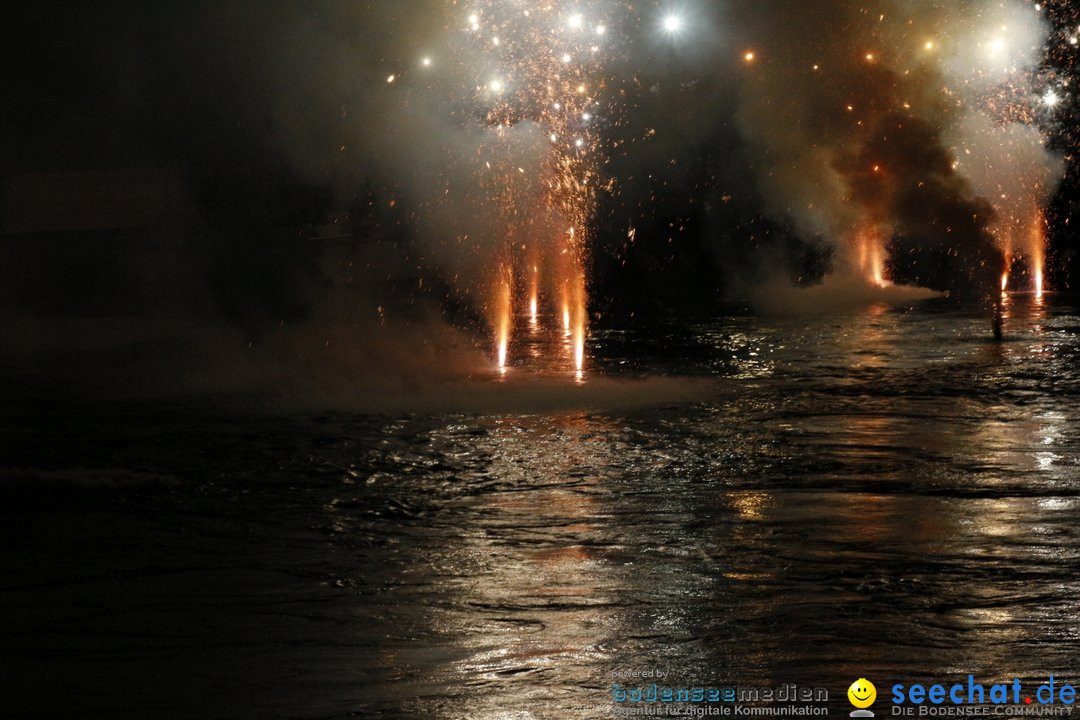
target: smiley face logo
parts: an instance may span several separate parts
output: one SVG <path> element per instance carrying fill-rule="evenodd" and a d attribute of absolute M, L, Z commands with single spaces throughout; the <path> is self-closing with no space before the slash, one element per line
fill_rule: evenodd
<path fill-rule="evenodd" d="M 872 683 L 864 678 L 860 678 L 853 683 L 849 688 L 847 693 L 849 700 L 853 706 L 860 709 L 869 707 L 876 700 L 876 688 Z"/>

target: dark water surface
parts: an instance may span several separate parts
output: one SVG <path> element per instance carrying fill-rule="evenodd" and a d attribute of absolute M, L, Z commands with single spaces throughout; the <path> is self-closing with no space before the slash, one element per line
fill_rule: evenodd
<path fill-rule="evenodd" d="M 1020 296 L 1012 301 L 1008 339 L 992 343 L 986 319 L 929 304 L 908 311 L 882 307 L 827 317 L 775 320 L 739 317 L 649 331 L 599 330 L 593 342 L 592 376 L 683 374 L 715 378 L 700 400 L 618 411 L 389 416 L 216 414 L 151 403 L 15 412 L 3 422 L 0 710 L 12 717 L 177 717 L 596 718 L 610 714 L 610 671 L 663 668 L 669 684 L 826 685 L 836 697 L 834 716 L 847 713 L 842 692 L 857 677 L 873 678 L 883 699 L 893 682 L 1055 677 L 1076 683 L 1080 667 L 1080 316 L 1071 308 Z"/>

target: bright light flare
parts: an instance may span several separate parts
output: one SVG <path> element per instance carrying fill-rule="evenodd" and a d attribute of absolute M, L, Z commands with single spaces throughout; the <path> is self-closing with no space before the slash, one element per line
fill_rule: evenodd
<path fill-rule="evenodd" d="M 672 13 L 663 17 L 661 24 L 664 31 L 673 35 L 682 32 L 684 25 L 684 21 L 681 16 Z"/>
<path fill-rule="evenodd" d="M 1055 107 L 1061 100 L 1054 90 L 1049 90 L 1043 95 L 1042 100 L 1043 104 L 1051 108 Z"/>
<path fill-rule="evenodd" d="M 1007 41 L 1003 38 L 999 37 L 993 39 L 986 44 L 986 50 L 987 56 L 991 59 L 998 59 L 1004 54 L 1008 46 Z"/>

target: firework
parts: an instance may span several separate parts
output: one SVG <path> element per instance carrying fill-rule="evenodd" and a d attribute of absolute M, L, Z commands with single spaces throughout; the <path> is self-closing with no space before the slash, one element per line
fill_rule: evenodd
<path fill-rule="evenodd" d="M 874 0 L 863 5 L 838 1 L 826 15 L 848 20 L 842 37 L 815 35 L 805 43 L 793 42 L 786 28 L 819 21 L 796 3 L 769 10 L 772 32 L 762 32 L 734 11 L 724 62 L 741 67 L 748 89 L 739 98 L 739 125 L 744 137 L 767 151 L 758 171 L 770 203 L 791 214 L 798 232 L 846 241 L 849 263 L 870 285 L 881 288 L 904 279 L 903 255 L 890 263 L 888 249 L 904 243 L 956 260 L 957 277 L 928 280 L 937 290 L 972 286 L 985 295 L 1017 287 L 1010 279 L 1014 260 L 1021 260 L 1038 293 L 1042 289 L 1046 263 L 1044 207 L 1063 171 L 1047 144 L 1048 134 L 1073 100 L 1068 78 L 1040 62 L 1049 31 L 1040 9 L 1021 0 L 980 0 L 962 7 L 950 4 L 910 5 Z M 618 134 L 633 124 L 633 87 L 655 93 L 661 85 L 616 78 L 610 70 L 638 56 L 631 39 L 637 30 L 669 42 L 700 39 L 705 25 L 691 6 L 606 0 L 446 0 L 446 39 L 429 54 L 416 55 L 429 92 L 441 82 L 447 87 L 447 118 L 481 138 L 473 158 L 481 204 L 499 218 L 476 246 L 484 256 L 488 316 L 499 366 L 512 364 L 514 318 L 536 338 L 546 328 L 563 337 L 564 359 L 577 368 L 584 367 L 588 333 L 586 266 L 597 191 L 610 182 L 600 174 L 608 148 L 624 147 L 629 139 Z M 1057 41 L 1057 54 L 1076 47 L 1064 34 Z M 401 87 L 407 71 L 387 79 Z"/>
<path fill-rule="evenodd" d="M 543 321 L 545 307 L 561 309 L 563 330 L 572 338 L 571 360 L 577 369 L 583 368 L 587 315 L 586 269 L 589 225 L 595 206 L 595 193 L 600 184 L 598 168 L 601 132 L 606 124 L 603 67 L 615 38 L 609 29 L 615 19 L 607 2 L 506 2 L 481 0 L 464 5 L 448 2 L 449 26 L 461 51 L 463 71 L 474 74 L 475 84 L 467 91 L 468 119 L 490 136 L 489 151 L 479 159 L 478 172 L 491 206 L 497 208 L 506 237 L 498 244 L 503 250 L 491 259 L 498 267 L 492 287 L 492 325 L 500 368 L 510 363 L 513 307 L 526 316 L 534 332 Z M 531 141 L 536 135 L 546 140 L 542 147 Z"/>

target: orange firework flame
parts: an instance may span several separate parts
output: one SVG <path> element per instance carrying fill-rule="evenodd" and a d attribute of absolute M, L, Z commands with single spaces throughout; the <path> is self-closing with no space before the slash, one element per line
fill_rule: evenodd
<path fill-rule="evenodd" d="M 584 351 L 586 328 L 586 305 L 584 273 L 578 268 L 573 286 L 572 301 L 572 316 L 571 320 L 574 352 L 574 361 L 576 370 L 581 371 L 584 365 Z"/>
<path fill-rule="evenodd" d="M 886 255 L 881 233 L 875 230 L 863 230 L 856 235 L 856 242 L 860 271 L 867 280 L 874 285 L 881 288 L 887 287 L 890 283 L 885 277 L 885 267 Z"/>
<path fill-rule="evenodd" d="M 1044 213 L 1040 208 L 1033 217 L 1028 237 L 1028 253 L 1034 276 L 1034 289 L 1037 297 L 1042 298 L 1044 290 L 1045 248 L 1046 242 L 1046 226 Z"/>
<path fill-rule="evenodd" d="M 495 325 L 498 366 L 501 372 L 505 373 L 507 368 L 510 341 L 512 330 L 512 300 L 513 294 L 510 270 L 504 267 L 500 275 L 497 285 L 495 315 Z"/>
<path fill-rule="evenodd" d="M 1004 263 L 1004 269 L 1001 278 L 1001 291 L 1003 295 L 1007 292 L 1013 257 L 1011 251 L 1006 250 L 1003 257 Z"/>
<path fill-rule="evenodd" d="M 539 300 L 539 270 L 538 266 L 534 265 L 532 274 L 529 305 L 530 321 L 533 328 L 535 331 L 538 322 Z"/>
<path fill-rule="evenodd" d="M 569 299 L 566 293 L 566 289 L 564 287 L 563 292 L 562 310 L 563 328 L 565 336 L 569 336 L 571 332 L 571 315 Z"/>

